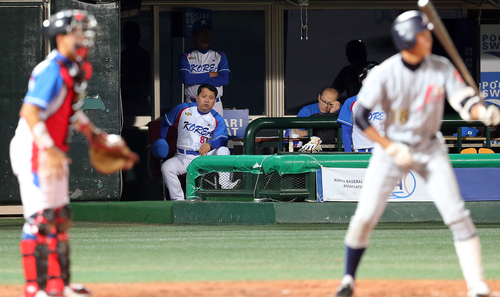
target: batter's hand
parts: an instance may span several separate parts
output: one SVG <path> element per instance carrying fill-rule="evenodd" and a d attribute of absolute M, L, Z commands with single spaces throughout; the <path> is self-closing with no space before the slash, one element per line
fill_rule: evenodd
<path fill-rule="evenodd" d="M 39 162 L 40 174 L 43 175 L 50 180 L 59 179 L 68 174 L 68 164 L 71 164 L 71 159 L 62 151 L 55 146 L 53 146 L 50 148 L 40 152 L 39 158 Z"/>
<path fill-rule="evenodd" d="M 211 150 L 211 146 L 209 142 L 207 142 L 201 146 L 199 150 L 200 155 L 205 155 Z"/>
<path fill-rule="evenodd" d="M 332 106 L 330 110 L 330 113 L 334 113 L 338 111 L 340 108 L 340 102 L 336 101 L 335 101 Z"/>
<path fill-rule="evenodd" d="M 479 109 L 479 120 L 483 121 L 483 123 L 487 126 L 495 126 L 499 125 L 500 121 L 500 110 L 493 104 L 492 104 L 487 107 L 477 107 L 481 109 Z"/>
<path fill-rule="evenodd" d="M 410 149 L 407 145 L 400 143 L 392 142 L 389 146 L 385 148 L 385 150 L 389 156 L 390 155 L 393 159 L 395 163 L 395 164 L 401 167 L 406 167 L 410 166 L 413 162 L 413 156 Z"/>

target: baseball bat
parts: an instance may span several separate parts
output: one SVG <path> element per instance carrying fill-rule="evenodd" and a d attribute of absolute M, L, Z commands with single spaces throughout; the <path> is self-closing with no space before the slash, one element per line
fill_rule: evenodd
<path fill-rule="evenodd" d="M 450 58 L 455 64 L 458 70 L 461 74 L 467 84 L 474 89 L 477 95 L 480 95 L 478 87 L 468 70 L 458 52 L 446 29 L 437 13 L 435 8 L 432 3 L 428 0 L 419 0 L 418 5 L 421 11 L 426 14 L 429 20 L 434 26 L 433 32 L 437 37 L 450 57 Z"/>

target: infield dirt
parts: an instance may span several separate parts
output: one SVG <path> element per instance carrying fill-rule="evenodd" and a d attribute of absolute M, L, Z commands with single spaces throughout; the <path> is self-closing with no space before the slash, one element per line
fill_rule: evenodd
<path fill-rule="evenodd" d="M 191 297 L 195 296 L 206 297 L 241 297 L 245 296 L 258 297 L 332 297 L 340 280 L 314 280 L 298 281 L 246 281 L 224 282 L 177 282 L 125 283 L 102 283 L 86 284 L 92 291 L 92 297 Z M 455 280 L 359 280 L 353 297 L 462 297 L 466 297 L 466 286 L 464 281 Z M 0 287 L 0 296 L 9 297 L 21 297 L 23 285 L 5 285 Z M 487 281 L 492 291 L 492 297 L 500 296 L 500 280 Z"/>

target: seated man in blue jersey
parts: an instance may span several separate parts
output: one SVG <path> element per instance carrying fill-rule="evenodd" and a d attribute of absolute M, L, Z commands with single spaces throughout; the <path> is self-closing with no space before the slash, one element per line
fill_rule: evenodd
<path fill-rule="evenodd" d="M 318 96 L 318 103 L 315 103 L 307 105 L 302 108 L 297 115 L 297 117 L 326 116 L 337 116 L 341 106 L 340 102 L 337 101 L 337 92 L 333 88 L 329 87 L 324 87 L 321 91 Z M 320 137 L 324 144 L 333 143 L 335 139 L 335 129 L 319 129 L 316 131 L 314 131 L 314 135 Z M 308 129 L 288 129 L 285 133 L 285 137 L 292 135 L 291 137 L 308 137 Z"/>
<path fill-rule="evenodd" d="M 342 140 L 345 152 L 367 152 L 371 152 L 374 146 L 374 142 L 368 137 L 356 123 L 353 117 L 353 115 L 359 106 L 356 104 L 357 100 L 357 95 L 348 98 L 341 109 L 337 122 L 342 124 Z M 380 105 L 378 105 L 370 112 L 368 120 L 379 133 L 382 133 L 384 128 L 383 123 L 385 119 L 385 113 Z M 369 62 L 359 71 L 358 75 L 361 85 L 370 71 L 379 64 Z"/>
<path fill-rule="evenodd" d="M 186 173 L 188 166 L 195 157 L 206 155 L 230 155 L 230 151 L 226 146 L 228 138 L 227 130 L 224 119 L 213 109 L 217 96 L 217 89 L 213 86 L 209 84 L 202 84 L 198 89 L 195 103 L 181 103 L 175 107 L 163 117 L 160 128 L 159 139 L 152 144 L 151 149 L 151 153 L 159 158 L 166 158 L 169 151 L 169 146 L 165 139 L 169 129 L 176 129 L 177 133 L 177 150 L 174 156 L 166 160 L 161 166 L 162 176 L 170 195 L 170 200 L 185 200 L 185 196 L 180 183 L 178 176 Z M 241 184 L 241 179 L 234 182 L 230 180 L 231 175 L 227 172 L 223 172 L 219 174 L 219 183 L 223 189 L 231 189 Z"/>

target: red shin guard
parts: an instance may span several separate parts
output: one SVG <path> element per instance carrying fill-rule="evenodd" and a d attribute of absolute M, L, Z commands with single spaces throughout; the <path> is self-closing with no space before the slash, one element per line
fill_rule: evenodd
<path fill-rule="evenodd" d="M 41 265 L 37 265 L 37 260 L 35 256 L 35 251 L 38 244 L 36 240 L 26 239 L 21 241 L 20 246 L 20 250 L 23 257 L 22 260 L 22 264 L 26 281 L 24 292 L 24 297 L 33 297 L 37 292 L 40 288 L 39 285 L 40 279 L 38 277 L 39 272 L 44 272 L 38 270 L 43 270 L 43 267 L 38 267 Z M 38 260 L 43 260 L 42 258 Z"/>
<path fill-rule="evenodd" d="M 62 293 L 64 286 L 61 276 L 61 270 L 58 257 L 57 249 L 58 241 L 56 235 L 52 234 L 48 239 L 49 254 L 48 255 L 48 278 L 46 288 L 46 293 L 58 292 Z"/>

